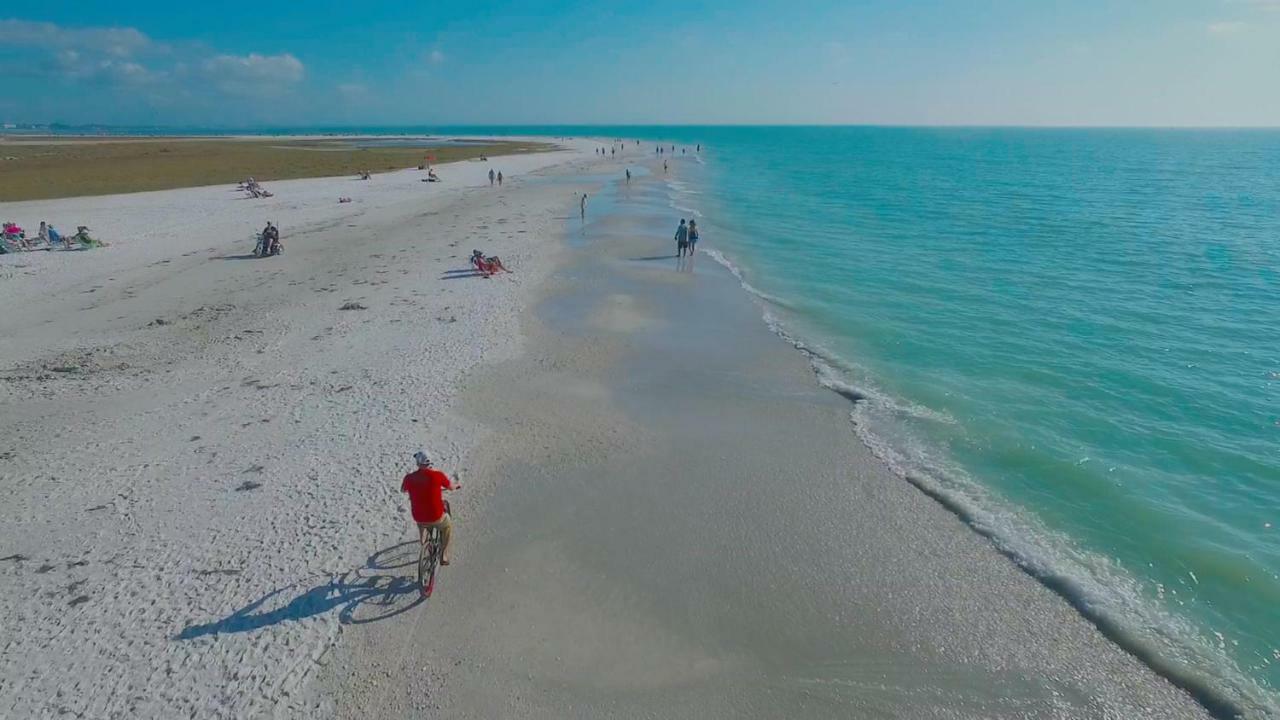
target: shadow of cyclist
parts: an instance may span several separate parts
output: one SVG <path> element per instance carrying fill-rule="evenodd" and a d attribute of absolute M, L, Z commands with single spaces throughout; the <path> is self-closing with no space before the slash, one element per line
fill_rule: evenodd
<path fill-rule="evenodd" d="M 344 624 L 360 624 L 387 619 L 415 607 L 423 601 L 416 578 L 392 572 L 416 564 L 418 548 L 417 541 L 409 541 L 380 550 L 369 557 L 364 566 L 341 574 L 324 576 L 324 581 L 291 597 L 289 593 L 297 589 L 300 584 L 282 587 L 214 622 L 190 625 L 177 634 L 176 639 L 185 640 L 222 633 L 249 632 L 280 623 L 299 620 L 337 610 L 339 621 Z"/>

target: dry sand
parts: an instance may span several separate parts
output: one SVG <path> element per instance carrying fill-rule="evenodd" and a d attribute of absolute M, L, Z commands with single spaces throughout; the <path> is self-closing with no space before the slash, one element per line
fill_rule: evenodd
<path fill-rule="evenodd" d="M 440 166 L 443 183 L 422 184 L 416 171 L 385 174 L 365 183 L 339 178 L 273 182 L 274 199 L 248 201 L 225 185 L 105 197 L 0 204 L 0 215 L 33 227 L 42 219 L 89 226 L 111 246 L 93 251 L 0 255 L 0 518 L 0 717 L 290 717 L 310 715 L 306 687 L 339 638 L 342 623 L 398 611 L 411 586 L 367 570 L 368 557 L 408 536 L 409 526 L 397 485 L 413 449 L 426 446 L 455 468 L 483 431 L 448 414 L 457 386 L 477 365 L 513 357 L 522 345 L 517 317 L 528 293 L 553 265 L 563 218 L 573 207 L 576 188 L 533 177 L 599 165 L 588 142 L 569 142 L 562 152 L 493 159 L 508 186 L 491 190 L 482 163 Z M 487 280 L 468 276 L 466 260 L 473 246 L 501 256 L 514 273 Z M 251 259 L 254 232 L 270 218 L 283 228 L 284 256 Z"/>

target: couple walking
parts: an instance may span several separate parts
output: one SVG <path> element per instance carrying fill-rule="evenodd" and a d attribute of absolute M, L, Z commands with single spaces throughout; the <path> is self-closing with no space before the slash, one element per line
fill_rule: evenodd
<path fill-rule="evenodd" d="M 675 239 L 677 244 L 677 257 L 693 256 L 699 236 L 696 220 L 689 220 L 686 226 L 686 219 L 681 219 L 675 235 Z"/>

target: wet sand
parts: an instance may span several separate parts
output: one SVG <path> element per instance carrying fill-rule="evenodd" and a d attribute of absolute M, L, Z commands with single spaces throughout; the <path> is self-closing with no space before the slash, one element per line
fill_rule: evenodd
<path fill-rule="evenodd" d="M 586 225 L 568 224 L 570 256 L 522 320 L 527 341 L 523 355 L 472 377 L 462 396 L 461 414 L 488 430 L 468 459 L 467 488 L 453 499 L 458 521 L 456 563 L 443 572 L 435 596 L 408 613 L 345 629 L 344 642 L 324 671 L 321 704 L 341 717 L 549 717 L 1208 718 L 1192 699 L 1114 645 L 1055 594 L 1024 573 L 952 514 L 880 465 L 854 438 L 847 399 L 819 387 L 806 360 L 772 334 L 734 278 L 703 254 L 679 272 L 669 238 L 674 224 L 658 179 L 641 177 L 611 197 L 593 197 Z M 415 548 L 406 544 L 398 550 L 407 564 Z"/>

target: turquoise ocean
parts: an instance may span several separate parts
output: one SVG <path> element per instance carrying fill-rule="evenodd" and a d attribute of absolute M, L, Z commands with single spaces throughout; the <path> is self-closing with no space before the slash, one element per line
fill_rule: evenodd
<path fill-rule="evenodd" d="M 666 182 L 674 216 L 698 217 L 705 249 L 737 275 L 775 331 L 813 363 L 816 380 L 851 399 L 850 442 L 862 442 L 903 478 L 942 503 L 1144 661 L 1215 705 L 1253 717 L 1280 717 L 1280 130 L 1035 129 L 819 127 L 565 127 L 524 128 L 360 128 L 357 132 L 503 133 L 643 138 L 649 154 L 660 139 L 673 166 Z"/>

